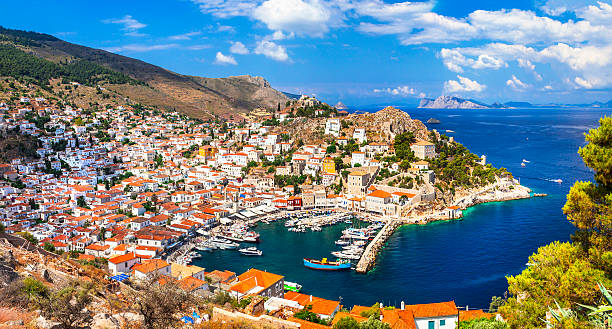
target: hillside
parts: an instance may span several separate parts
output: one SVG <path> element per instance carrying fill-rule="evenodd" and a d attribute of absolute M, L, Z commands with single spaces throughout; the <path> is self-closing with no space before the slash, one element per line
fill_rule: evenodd
<path fill-rule="evenodd" d="M 46 34 L 8 29 L 0 27 L 0 76 L 26 77 L 33 78 L 35 82 L 44 84 L 51 78 L 60 78 L 94 87 L 99 85 L 128 99 L 132 102 L 164 109 L 174 109 L 195 117 L 206 117 L 212 114 L 228 117 L 233 113 L 245 113 L 257 107 L 274 108 L 279 103 L 284 104 L 289 98 L 283 93 L 273 89 L 267 81 L 260 77 L 242 76 L 215 79 L 182 75 L 139 60 L 101 50 L 70 43 Z M 18 63 L 24 65 L 11 65 Z"/>

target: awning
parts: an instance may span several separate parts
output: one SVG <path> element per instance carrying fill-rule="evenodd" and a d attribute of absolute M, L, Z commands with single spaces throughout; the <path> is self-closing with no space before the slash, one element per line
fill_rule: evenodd
<path fill-rule="evenodd" d="M 125 273 L 123 273 L 110 277 L 110 280 L 113 281 L 113 280 L 116 281 L 121 282 L 129 278 L 130 277 L 129 275 Z"/>

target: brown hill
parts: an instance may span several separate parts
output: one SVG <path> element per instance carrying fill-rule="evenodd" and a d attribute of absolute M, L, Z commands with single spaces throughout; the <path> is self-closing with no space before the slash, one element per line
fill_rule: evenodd
<path fill-rule="evenodd" d="M 0 28 L 0 44 L 12 45 L 27 53 L 54 63 L 62 64 L 77 61 L 85 61 L 99 65 L 128 76 L 145 84 L 101 84 L 107 88 L 134 102 L 165 109 L 174 109 L 195 117 L 204 117 L 214 114 L 227 117 L 235 113 L 245 113 L 257 107 L 276 108 L 278 103 L 284 104 L 288 99 L 286 95 L 272 88 L 266 80 L 260 77 L 242 76 L 215 79 L 182 75 L 139 60 L 101 50 L 70 43 L 45 34 Z"/>

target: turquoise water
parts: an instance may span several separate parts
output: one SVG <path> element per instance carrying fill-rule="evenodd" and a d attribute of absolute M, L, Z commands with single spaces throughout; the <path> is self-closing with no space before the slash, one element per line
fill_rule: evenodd
<path fill-rule="evenodd" d="M 252 267 L 284 275 L 286 280 L 304 285 L 303 292 L 330 299 L 341 298 L 344 305 L 370 305 L 376 302 L 397 305 L 402 301 L 409 303 L 422 303 L 453 300 L 460 306 L 487 308 L 492 295 L 502 295 L 507 289 L 506 275 L 515 275 L 523 270 L 528 257 L 540 246 L 556 240 L 567 241 L 573 229 L 561 212 L 566 195 L 575 180 L 589 180 L 593 175 L 583 164 L 576 152 L 584 143 L 583 133 L 589 129 L 597 127 L 599 117 L 612 114 L 610 109 L 534 109 L 488 110 L 439 110 L 405 109 L 412 117 L 425 121 L 431 117 L 441 120 L 441 124 L 428 126 L 443 132 L 448 129 L 456 133 L 446 133 L 478 155 L 486 154 L 489 162 L 498 167 L 506 167 L 527 186 L 537 192 L 548 193 L 548 197 L 478 205 L 466 210 L 464 220 L 401 228 L 391 237 L 378 259 L 377 266 L 368 274 L 362 275 L 351 272 L 325 272 L 306 269 L 302 264 L 302 257 L 332 257 L 328 252 L 340 249 L 334 244 L 345 224 L 325 228 L 320 232 L 298 233 L 287 232 L 281 223 L 266 225 L 260 224 L 255 230 L 261 234 L 260 248 L 265 254 L 261 257 L 242 256 L 236 251 L 217 251 L 206 254 L 195 263 L 209 270 L 225 269 L 240 273 Z M 524 169 L 519 165 L 523 159 L 531 161 Z M 562 178 L 563 183 L 559 184 L 544 180 Z"/>

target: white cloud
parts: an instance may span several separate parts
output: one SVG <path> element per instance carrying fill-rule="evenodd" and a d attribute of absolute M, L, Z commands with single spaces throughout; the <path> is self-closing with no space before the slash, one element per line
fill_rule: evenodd
<path fill-rule="evenodd" d="M 580 77 L 576 77 L 574 80 L 575 83 L 580 87 L 588 89 L 593 88 L 593 83 Z"/>
<path fill-rule="evenodd" d="M 500 58 L 487 54 L 481 54 L 475 59 L 465 57 L 461 52 L 454 49 L 449 49 L 443 48 L 439 54 L 447 68 L 452 71 L 459 73 L 463 72 L 463 67 L 470 67 L 474 69 L 498 69 L 503 67 L 507 67 L 507 63 Z"/>
<path fill-rule="evenodd" d="M 396 96 L 400 95 L 403 96 L 409 96 L 416 95 L 417 91 L 413 88 L 403 85 L 405 86 L 399 86 L 395 88 L 391 88 L 375 89 L 372 91 L 375 93 L 385 93 Z"/>
<path fill-rule="evenodd" d="M 213 15 L 220 18 L 224 18 L 240 16 L 247 16 L 254 10 L 258 3 L 257 1 L 239 0 L 192 0 L 192 2 L 199 6 L 200 10 L 204 13 Z"/>
<path fill-rule="evenodd" d="M 470 79 L 459 75 L 457 75 L 458 80 L 449 80 L 444 83 L 444 87 L 445 91 L 450 93 L 473 92 L 480 92 L 486 89 L 486 85 L 481 84 L 476 81 Z"/>
<path fill-rule="evenodd" d="M 549 64 L 562 75 L 573 81 L 575 76 L 580 76 L 591 83 L 575 83 L 586 89 L 590 84 L 593 89 L 612 85 L 612 60 L 612 44 L 604 46 L 573 46 L 563 43 L 554 44 L 541 49 L 513 44 L 492 43 L 479 47 L 455 48 L 441 50 L 439 54 L 447 68 L 454 72 L 461 72 L 466 68 L 474 68 L 472 64 L 476 62 L 478 58 L 484 54 L 506 61 L 511 61 L 516 59 L 520 66 L 529 69 L 537 63 L 544 63 Z M 533 74 L 538 81 L 543 79 L 534 69 Z"/>
<path fill-rule="evenodd" d="M 225 55 L 220 52 L 217 52 L 216 54 L 216 58 L 214 62 L 215 64 L 224 65 L 237 65 L 237 63 L 233 56 L 229 55 Z"/>
<path fill-rule="evenodd" d="M 273 40 L 280 40 L 291 39 L 295 37 L 295 33 L 291 32 L 292 33 L 284 33 L 281 31 L 276 31 L 269 37 Z"/>
<path fill-rule="evenodd" d="M 193 45 L 185 47 L 186 49 L 191 50 L 199 50 L 212 48 L 212 45 L 208 44 L 196 44 L 198 45 Z"/>
<path fill-rule="evenodd" d="M 131 44 L 127 45 L 103 48 L 104 50 L 115 53 L 126 52 L 144 52 L 160 50 L 165 50 L 175 48 L 179 46 L 176 44 L 163 44 L 153 45 Z"/>
<path fill-rule="evenodd" d="M 232 42 L 232 46 L 230 47 L 230 51 L 231 53 L 244 55 L 249 53 L 249 51 L 243 43 L 239 42 Z"/>
<path fill-rule="evenodd" d="M 257 43 L 255 50 L 254 49 L 255 54 L 260 54 L 277 61 L 289 61 L 289 57 L 284 47 L 275 43 L 271 41 L 266 40 L 262 40 Z"/>
<path fill-rule="evenodd" d="M 542 76 L 535 70 L 535 65 L 530 61 L 526 59 L 520 58 L 518 58 L 517 60 L 518 66 L 524 68 L 532 72 L 536 80 L 541 81 L 543 80 Z"/>
<path fill-rule="evenodd" d="M 111 19 L 103 20 L 103 23 L 108 24 L 116 24 L 124 26 L 120 29 L 123 30 L 125 35 L 137 37 L 143 36 L 147 35 L 139 32 L 139 31 L 147 26 L 147 25 L 140 22 L 135 19 L 130 15 L 126 15 L 122 18 L 118 19 Z"/>
<path fill-rule="evenodd" d="M 192 37 L 197 36 L 201 34 L 201 32 L 195 31 L 193 32 L 191 32 L 178 35 L 170 36 L 169 39 L 172 40 L 190 40 Z"/>
<path fill-rule="evenodd" d="M 529 87 L 529 85 L 525 83 L 520 80 L 514 75 L 512 75 L 511 79 L 510 79 L 506 81 L 506 85 L 510 87 L 515 90 L 522 91 Z"/>
<path fill-rule="evenodd" d="M 334 11 L 333 7 L 324 1 L 316 0 L 267 0 L 255 9 L 252 16 L 256 19 L 262 22 L 271 30 L 311 36 L 320 37 L 329 31 L 330 25 L 333 25 Z"/>
<path fill-rule="evenodd" d="M 535 70 L 535 65 L 528 60 L 522 58 L 518 58 L 517 61 L 519 66 L 527 69 L 532 71 Z"/>

